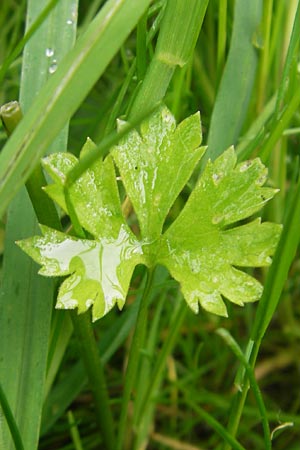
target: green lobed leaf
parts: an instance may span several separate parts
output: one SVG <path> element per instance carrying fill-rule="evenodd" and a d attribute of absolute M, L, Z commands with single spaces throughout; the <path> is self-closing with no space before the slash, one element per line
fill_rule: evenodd
<path fill-rule="evenodd" d="M 104 162 L 98 161 L 77 180 L 70 190 L 70 196 L 80 223 L 95 239 L 82 239 L 73 237 L 45 226 L 40 226 L 43 236 L 37 236 L 18 242 L 19 246 L 37 262 L 43 266 L 39 273 L 46 276 L 62 276 L 71 275 L 62 284 L 59 291 L 56 307 L 66 309 L 78 308 L 78 313 L 84 312 L 93 305 L 93 321 L 108 313 L 116 302 L 121 309 L 124 304 L 132 274 L 135 266 L 142 261 L 142 249 L 140 244 L 127 226 L 122 215 L 113 162 L 109 155 Z M 59 153 L 48 156 L 43 162 L 46 169 L 53 178 L 55 183 L 46 187 L 46 191 L 62 208 L 66 210 L 63 188 L 67 173 L 77 163 L 77 159 L 73 154 Z M 82 149 L 81 157 L 95 146 L 89 139 Z"/>
<path fill-rule="evenodd" d="M 108 156 L 104 161 L 98 160 L 73 184 L 69 190 L 70 198 L 75 208 L 78 219 L 82 226 L 91 234 L 95 237 L 111 237 L 118 238 L 120 227 L 125 224 L 121 209 L 115 173 L 114 166 L 111 156 Z M 69 153 L 57 153 L 44 158 L 43 165 L 55 183 L 44 188 L 49 196 L 61 206 L 63 210 L 67 212 L 64 194 L 64 185 L 67 174 L 77 163 L 77 158 L 73 155 Z M 95 148 L 95 144 L 88 138 L 79 156 L 82 157 L 88 152 Z"/>
<path fill-rule="evenodd" d="M 236 156 L 232 146 L 213 163 L 209 161 L 204 172 L 198 182 L 185 207 L 179 216 L 162 237 L 161 250 L 158 260 L 167 267 L 174 278 L 180 282 L 184 296 L 192 309 L 198 313 L 199 301 L 203 308 L 213 313 L 226 316 L 226 308 L 222 296 L 239 305 L 258 300 L 262 292 L 262 285 L 251 276 L 241 271 L 233 266 L 268 266 L 271 261 L 270 256 L 274 253 L 281 231 L 281 225 L 270 223 L 262 223 L 259 218 L 245 225 L 230 228 L 235 222 L 245 219 L 260 209 L 264 203 L 273 197 L 277 190 L 261 186 L 266 182 L 267 170 L 258 158 L 236 165 Z"/>
<path fill-rule="evenodd" d="M 140 263 L 152 266 L 159 263 L 165 265 L 175 279 L 179 281 L 186 301 L 196 313 L 199 309 L 199 302 L 206 311 L 225 316 L 227 312 L 223 297 L 239 305 L 258 300 L 262 292 L 262 286 L 257 280 L 239 269 L 243 267 L 259 267 L 269 265 L 281 232 L 281 225 L 255 219 L 248 223 L 240 223 L 261 209 L 263 205 L 273 197 L 278 190 L 263 186 L 267 178 L 267 170 L 258 158 L 238 164 L 235 152 L 232 146 L 213 162 L 208 161 L 205 169 L 182 211 L 166 232 L 162 234 L 163 224 L 172 205 L 190 177 L 206 148 L 199 147 L 201 140 L 201 130 L 199 113 L 189 117 L 176 127 L 175 119 L 164 105 L 142 124 L 139 131 L 132 131 L 116 145 L 104 161 L 98 160 L 70 187 L 69 195 L 80 223 L 95 239 L 79 239 L 41 225 L 42 236 L 35 236 L 19 243 L 22 249 L 43 267 L 39 273 L 49 276 L 71 276 L 63 282 L 59 292 L 57 308 L 78 308 L 79 314 L 93 305 L 93 320 L 98 319 L 108 312 L 116 302 L 120 308 L 124 305 L 131 277 L 135 266 Z M 44 159 L 43 165 L 55 182 L 44 189 L 65 211 L 64 185 L 68 173 L 77 163 L 77 158 L 70 154 L 54 154 Z M 136 237 L 129 228 L 122 214 L 114 166 L 113 157 L 117 164 L 123 183 L 137 215 L 141 232 L 141 241 Z M 94 149 L 94 144 L 88 139 L 82 150 L 80 157 Z"/>
<path fill-rule="evenodd" d="M 202 139 L 200 120 L 200 115 L 197 113 L 187 118 L 176 127 L 175 119 L 169 110 L 164 106 L 157 110 L 149 119 L 141 124 L 140 131 L 132 131 L 113 149 L 112 153 L 115 161 L 121 173 L 123 182 L 128 195 L 131 200 L 139 221 L 142 238 L 151 242 L 159 238 L 166 217 L 175 200 L 189 179 L 197 163 L 205 151 L 205 147 L 199 147 Z"/>
<path fill-rule="evenodd" d="M 120 227 L 118 239 L 108 238 L 90 240 L 73 237 L 45 226 L 40 227 L 43 235 L 24 240 L 18 243 L 20 247 L 42 266 L 39 273 L 46 276 L 60 276 L 71 275 L 62 284 L 59 291 L 56 308 L 61 309 L 71 309 L 78 308 L 78 314 L 85 311 L 93 305 L 93 321 L 97 320 L 109 312 L 116 302 L 121 310 L 124 305 L 131 278 L 135 265 L 140 262 L 141 248 L 125 225 Z"/>

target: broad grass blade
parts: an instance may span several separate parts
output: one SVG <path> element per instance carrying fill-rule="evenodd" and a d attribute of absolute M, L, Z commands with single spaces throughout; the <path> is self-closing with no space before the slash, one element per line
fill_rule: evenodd
<path fill-rule="evenodd" d="M 16 247 L 15 240 L 27 237 L 37 232 L 37 222 L 27 193 L 24 186 L 11 204 L 7 215 L 4 259 L 2 275 L 3 279 L 0 302 L 0 378 L 21 434 L 25 450 L 37 449 L 44 391 L 44 387 L 47 364 L 49 338 L 53 300 L 53 281 L 37 275 L 37 266 Z M 20 101 L 25 114 L 35 99 L 39 101 L 41 89 L 51 75 L 51 67 L 54 57 L 59 62 L 72 46 L 75 38 L 77 10 L 77 0 L 66 0 L 59 3 L 26 46 L 23 59 Z M 27 12 L 27 29 L 44 6 L 37 0 L 29 0 Z M 9 449 L 13 448 L 9 431 L 5 424 L 5 419 L 2 419 L 3 425 L 1 429 L 2 448 Z M 67 131 L 66 127 L 53 144 L 53 148 L 58 147 L 62 150 L 66 147 Z M 72 18 L 72 25 L 66 22 Z"/>

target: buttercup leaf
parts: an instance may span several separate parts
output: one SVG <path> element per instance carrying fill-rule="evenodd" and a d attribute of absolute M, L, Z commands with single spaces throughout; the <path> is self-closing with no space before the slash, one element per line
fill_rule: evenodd
<path fill-rule="evenodd" d="M 205 147 L 199 147 L 202 139 L 199 112 L 182 121 L 176 128 L 175 119 L 166 107 L 162 107 L 148 120 L 141 125 L 140 133 L 134 130 L 119 143 L 112 151 L 114 159 L 121 173 L 123 182 L 127 193 L 132 202 L 139 221 L 142 237 L 150 242 L 158 239 L 162 231 L 163 224 L 170 208 L 190 177 L 197 163 L 205 151 Z"/>
<path fill-rule="evenodd" d="M 133 271 L 136 265 L 143 262 L 141 246 L 127 225 L 122 215 L 113 162 L 109 155 L 104 162 L 98 161 L 77 180 L 70 190 L 70 197 L 81 225 L 93 236 L 93 240 L 76 238 L 41 225 L 42 236 L 37 236 L 19 242 L 20 247 L 42 266 L 40 273 L 47 276 L 61 276 L 72 275 L 62 283 L 59 292 L 56 307 L 67 309 L 78 308 L 79 313 L 86 311 L 89 307 L 93 306 L 93 321 L 105 315 L 117 302 L 120 309 L 124 304 Z M 73 154 L 57 153 L 43 159 L 44 167 L 56 182 L 44 189 L 65 211 L 64 184 L 68 172 L 77 162 L 77 158 Z M 94 144 L 89 139 L 82 150 L 81 155 L 93 148 Z"/>
<path fill-rule="evenodd" d="M 83 228 L 84 228 L 95 237 L 111 236 L 118 237 L 120 226 L 125 223 L 122 215 L 113 161 L 110 155 L 103 161 L 99 160 L 76 181 L 71 187 L 69 192 L 71 201 L 75 208 L 78 219 Z M 77 158 L 73 155 L 68 153 L 56 153 L 49 156 L 43 160 L 43 166 L 54 180 L 55 184 L 48 185 L 45 189 L 49 196 L 54 200 L 67 212 L 64 194 L 64 184 L 68 171 L 72 169 L 77 162 Z M 81 157 L 96 146 L 89 138 L 81 151 Z"/>
<path fill-rule="evenodd" d="M 117 301 L 120 309 L 124 305 L 130 281 L 135 265 L 140 262 L 141 249 L 138 243 L 126 227 L 121 226 L 117 239 L 105 238 L 95 240 L 79 239 L 54 230 L 45 226 L 40 226 L 43 236 L 37 236 L 19 242 L 20 247 L 42 266 L 39 273 L 46 276 L 59 276 L 72 275 L 62 283 L 59 292 L 56 307 L 66 309 L 78 308 L 78 313 L 83 312 L 93 305 L 93 320 L 100 318 L 112 308 Z"/>
<path fill-rule="evenodd" d="M 70 188 L 69 195 L 79 222 L 92 238 L 84 239 L 74 237 L 41 225 L 42 235 L 19 242 L 20 247 L 42 266 L 40 273 L 46 276 L 67 276 L 60 288 L 56 307 L 61 308 L 78 308 L 79 314 L 92 306 L 94 320 L 103 316 L 117 303 L 120 308 L 124 305 L 132 274 L 136 265 L 141 263 L 150 267 L 159 263 L 165 265 L 175 279 L 179 282 L 186 301 L 196 313 L 199 309 L 199 304 L 208 311 L 223 316 L 227 315 L 224 298 L 239 305 L 258 300 L 262 291 L 262 286 L 256 279 L 241 270 L 242 267 L 259 267 L 269 265 L 281 232 L 281 225 L 263 222 L 258 218 L 245 222 L 248 218 L 259 211 L 276 193 L 275 189 L 263 186 L 267 178 L 267 170 L 258 158 L 238 164 L 233 147 L 229 149 L 214 162 L 209 162 L 180 214 L 163 235 L 163 225 L 171 207 L 191 176 L 205 149 L 201 145 L 201 129 L 199 113 L 192 115 L 176 127 L 175 119 L 166 107 L 161 107 L 149 119 L 142 123 L 139 131 L 132 131 L 118 143 L 104 161 L 100 160 L 93 164 Z M 43 160 L 44 167 L 55 182 L 44 189 L 67 213 L 64 186 L 67 175 L 77 162 L 77 158 L 71 154 L 60 153 L 51 155 Z M 141 238 L 137 238 L 129 228 L 122 214 L 114 165 L 114 161 L 118 167 L 123 184 L 132 203 L 139 222 Z M 95 145 L 88 139 L 81 152 L 81 156 Z"/>
<path fill-rule="evenodd" d="M 258 281 L 233 266 L 245 266 L 250 267 L 270 265 L 270 256 L 274 253 L 281 231 L 281 226 L 273 223 L 261 223 L 260 219 L 232 228 L 233 223 L 248 217 L 259 210 L 276 193 L 275 189 L 261 187 L 266 179 L 266 170 L 259 159 L 236 165 L 236 155 L 231 147 L 213 163 L 209 161 L 204 172 L 198 182 L 183 210 L 179 216 L 162 237 L 161 251 L 158 260 L 168 268 L 173 277 L 181 283 L 183 293 L 190 307 L 197 313 L 199 303 L 205 309 L 218 315 L 227 315 L 226 309 L 222 296 L 239 305 L 258 300 L 262 292 L 262 287 Z"/>

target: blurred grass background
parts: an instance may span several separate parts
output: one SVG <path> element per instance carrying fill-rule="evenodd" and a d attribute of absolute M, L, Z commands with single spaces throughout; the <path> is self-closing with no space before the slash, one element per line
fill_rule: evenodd
<path fill-rule="evenodd" d="M 280 188 L 280 192 L 263 213 L 263 219 L 285 223 L 284 235 L 272 272 L 257 271 L 256 275 L 267 285 L 261 305 L 246 305 L 243 309 L 228 304 L 229 320 L 215 317 L 202 311 L 196 316 L 184 306 L 176 283 L 160 268 L 156 273 L 147 333 L 147 343 L 139 370 L 141 381 L 135 386 L 135 414 L 131 420 L 135 430 L 134 442 L 128 433 L 127 449 L 229 449 L 230 445 L 205 414 L 206 412 L 224 427 L 238 419 L 238 404 L 242 411 L 237 437 L 242 447 L 231 448 L 260 449 L 271 448 L 263 433 L 260 414 L 251 389 L 244 406 L 236 393 L 235 379 L 240 363 L 226 342 L 215 332 L 221 327 L 227 329 L 244 351 L 252 338 L 257 345 L 258 358 L 252 361 L 265 404 L 272 435 L 272 449 L 300 449 L 300 407 L 299 358 L 300 316 L 299 209 L 299 183 L 298 179 L 300 136 L 299 41 L 300 33 L 299 2 L 275 0 L 211 0 L 203 3 L 206 13 L 193 55 L 184 66 L 177 65 L 168 87 L 164 100 L 179 121 L 200 109 L 202 119 L 204 143 L 208 143 L 208 156 L 214 158 L 232 144 L 236 145 L 240 159 L 260 156 L 269 168 L 269 183 Z M 49 287 L 39 285 L 27 296 L 43 303 L 48 295 L 48 314 L 37 328 L 44 341 L 43 346 L 36 346 L 35 357 L 44 360 L 44 373 L 34 420 L 29 410 L 20 410 L 24 431 L 30 421 L 41 422 L 40 439 L 32 430 L 25 447 L 31 450 L 36 444 L 41 449 L 97 449 L 103 446 L 95 418 L 92 400 L 70 321 L 62 311 L 51 316 L 52 292 Z M 67 102 L 65 116 L 70 118 L 69 130 L 65 129 L 65 137 L 46 151 L 70 151 L 77 155 L 87 136 L 98 143 L 115 128 L 115 118 L 126 116 L 130 111 L 153 58 L 166 0 L 152 1 L 139 21 L 125 41 L 121 41 L 102 74 L 76 109 Z M 13 241 L 34 232 L 36 221 L 32 210 L 25 217 L 20 210 L 23 200 L 14 200 L 16 206 L 2 216 L 0 232 L 2 283 L 1 310 L 1 385 L 5 387 L 9 378 L 14 391 L 14 380 L 20 379 L 32 391 L 30 376 L 33 366 L 19 366 L 13 348 L 22 339 L 20 328 L 31 329 L 32 316 L 26 318 L 27 306 L 21 316 L 22 290 L 29 288 L 25 257 L 17 267 L 9 254 L 14 252 Z M 24 71 L 39 71 L 47 61 L 46 50 L 61 47 L 59 18 L 52 11 L 46 24 L 46 41 L 41 43 L 42 53 L 27 45 L 36 66 L 24 67 L 26 51 L 15 55 L 9 67 L 5 63 L 23 37 L 27 8 L 37 2 L 5 0 L 0 9 L 0 65 L 7 70 L 1 72 L 0 103 L 22 98 L 22 91 L 33 102 L 34 78 L 25 85 Z M 104 364 L 114 417 L 118 420 L 124 372 L 144 271 L 140 266 L 134 274 L 128 305 L 121 314 L 116 309 L 93 326 L 101 358 Z M 88 30 L 92 20 L 106 1 L 79 0 L 77 39 Z M 12 303 L 6 285 L 15 293 L 15 320 L 8 324 L 6 311 Z M 156 385 L 152 383 L 157 361 L 157 348 L 165 351 Z M 183 206 L 189 193 L 188 187 L 178 199 L 173 209 L 173 215 Z M 11 346 L 11 370 L 8 374 L 3 361 L 7 354 L 7 341 Z M 69 2 L 73 18 L 66 16 L 63 21 L 73 20 L 75 26 L 76 2 Z M 4 129 L 0 127 L 0 146 L 4 147 L 7 139 Z M 50 66 L 45 69 L 43 85 L 51 75 Z M 32 339 L 27 339 L 27 352 L 33 352 Z M 143 403 L 149 388 L 152 396 Z M 86 63 L 86 72 L 95 70 Z M 54 117 L 45 124 L 51 128 Z M 7 284 L 8 271 L 13 281 Z M 18 283 L 13 280 L 25 273 Z M 35 277 L 36 266 L 30 269 Z M 157 91 L 161 81 L 157 76 Z M 157 96 L 154 84 L 153 99 Z"/>

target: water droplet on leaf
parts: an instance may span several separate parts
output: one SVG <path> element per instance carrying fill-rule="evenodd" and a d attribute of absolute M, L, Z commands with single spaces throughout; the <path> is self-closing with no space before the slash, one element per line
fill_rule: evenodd
<path fill-rule="evenodd" d="M 246 161 L 242 164 L 241 164 L 239 168 L 240 172 L 242 172 L 246 171 L 252 166 L 253 162 L 251 160 L 247 160 L 249 161 Z"/>
<path fill-rule="evenodd" d="M 49 69 L 49 73 L 52 74 L 56 72 L 58 66 L 57 64 L 57 60 L 53 60 L 53 61 L 50 66 Z"/>
<path fill-rule="evenodd" d="M 223 176 L 222 174 L 214 173 L 213 172 L 212 178 L 215 185 L 218 185 L 220 182 Z"/>
<path fill-rule="evenodd" d="M 255 182 L 255 185 L 260 186 L 261 186 L 265 183 L 266 179 L 266 175 L 265 174 L 261 175 Z"/>
<path fill-rule="evenodd" d="M 50 58 L 51 57 L 54 55 L 54 50 L 51 48 L 47 48 L 45 51 L 45 53 L 46 57 Z"/>

